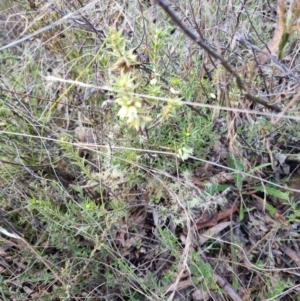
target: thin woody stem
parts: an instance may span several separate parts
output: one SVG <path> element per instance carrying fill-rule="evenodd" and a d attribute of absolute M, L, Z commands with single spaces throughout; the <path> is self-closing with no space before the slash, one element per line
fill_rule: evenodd
<path fill-rule="evenodd" d="M 162 7 L 162 8 L 166 13 L 183 32 L 187 36 L 196 43 L 209 54 L 214 58 L 220 61 L 223 67 L 231 74 L 235 77 L 237 85 L 246 99 L 250 100 L 252 102 L 260 104 L 269 109 L 273 110 L 277 112 L 281 112 L 281 108 L 279 106 L 270 103 L 266 100 L 260 97 L 256 96 L 249 92 L 248 88 L 244 84 L 241 78 L 237 72 L 234 67 L 233 67 L 220 55 L 216 52 L 207 44 L 199 37 L 189 30 L 186 26 L 170 8 L 168 4 L 167 4 L 162 0 L 157 0 L 157 4 Z"/>

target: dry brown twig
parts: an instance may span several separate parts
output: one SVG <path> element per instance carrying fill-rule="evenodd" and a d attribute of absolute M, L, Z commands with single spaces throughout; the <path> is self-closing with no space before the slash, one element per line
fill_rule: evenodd
<path fill-rule="evenodd" d="M 242 79 L 236 70 L 220 55 L 215 51 L 204 41 L 198 36 L 193 33 L 179 18 L 170 8 L 168 4 L 163 0 L 156 0 L 157 4 L 162 7 L 162 8 L 169 16 L 174 22 L 183 32 L 187 36 L 193 41 L 197 44 L 215 59 L 219 60 L 222 65 L 229 73 L 233 75 L 236 81 L 238 87 L 246 99 L 254 103 L 260 104 L 267 108 L 268 108 L 277 112 L 281 112 L 281 108 L 278 105 L 269 103 L 269 101 L 255 95 L 253 95 L 245 85 Z M 279 0 L 282 1 L 284 0 Z"/>
<path fill-rule="evenodd" d="M 259 64 L 264 64 L 269 61 L 270 57 L 264 53 L 269 53 L 271 54 L 277 50 L 285 34 L 290 34 L 300 30 L 300 24 L 295 24 L 300 15 L 300 2 L 295 0 L 290 5 L 290 10 L 287 15 L 284 6 L 284 0 L 279 0 L 278 3 L 277 10 L 278 20 L 276 29 L 273 37 L 268 44 L 256 58 Z M 291 14 L 290 18 L 286 17 L 289 14 Z"/>
<path fill-rule="evenodd" d="M 271 53 L 275 51 L 278 47 L 280 43 L 282 37 L 284 33 L 285 14 L 284 1 L 285 0 L 279 0 L 277 8 L 278 20 L 277 26 L 273 37 L 271 40 L 258 56 L 256 57 L 257 63 L 261 64 L 265 64 L 269 60 L 269 56 L 264 53 Z"/>

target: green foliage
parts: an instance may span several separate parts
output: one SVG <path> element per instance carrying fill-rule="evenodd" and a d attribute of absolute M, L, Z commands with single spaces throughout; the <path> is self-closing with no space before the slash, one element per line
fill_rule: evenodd
<path fill-rule="evenodd" d="M 159 229 L 159 234 L 161 238 L 162 244 L 162 246 L 166 248 L 172 252 L 174 256 L 175 255 L 178 255 L 176 249 L 177 238 L 167 229 Z M 173 253 L 174 252 L 176 253 Z"/>
<path fill-rule="evenodd" d="M 289 278 L 286 280 L 281 278 L 280 276 L 275 275 L 271 277 L 273 278 L 268 279 L 266 283 L 266 291 L 267 289 L 266 296 L 268 298 L 270 298 L 274 300 L 278 300 L 279 301 L 281 299 L 281 295 L 285 290 L 290 288 L 291 286 L 291 282 Z"/>
<path fill-rule="evenodd" d="M 234 138 L 225 133 L 231 126 L 225 110 L 220 112 L 216 105 L 224 106 L 239 110 L 249 107 L 239 89 L 222 67 L 192 43 L 164 16 L 153 22 L 147 15 L 149 9 L 142 1 L 137 10 L 134 2 L 112 5 L 108 1 L 104 12 L 96 6 L 84 10 L 91 2 L 87 0 L 81 2 L 82 10 L 78 14 L 78 2 L 52 1 L 51 6 L 30 1 L 24 6 L 1 4 L 1 10 L 9 12 L 14 28 L 2 31 L 9 36 L 19 25 L 20 38 L 32 33 L 31 39 L 0 52 L 1 93 L 0 98 L 0 207 L 8 221 L 24 235 L 24 240 L 15 245 L 0 241 L 1 251 L 9 267 L 0 277 L 0 299 L 28 300 L 27 286 L 34 290 L 31 297 L 40 300 L 51 300 L 112 298 L 118 300 L 168 300 L 164 285 L 173 285 L 182 269 L 188 270 L 192 284 L 205 292 L 223 294 L 216 282 L 212 265 L 203 261 L 198 251 L 197 240 L 204 230 L 195 230 L 194 223 L 200 218 L 211 219 L 226 206 L 233 206 L 231 201 L 223 192 L 232 188 L 236 203 L 240 202 L 241 219 L 246 223 L 249 195 L 241 202 L 241 195 L 248 192 L 248 188 L 285 201 L 290 207 L 288 221 L 299 223 L 299 210 L 289 194 L 270 185 L 261 185 L 247 180 L 271 166 L 260 159 L 268 151 L 255 147 L 271 137 L 273 132 L 281 128 L 264 116 L 232 114 L 235 129 Z M 231 34 L 223 8 L 213 1 L 209 7 L 179 1 L 175 10 L 179 15 L 188 10 L 184 23 L 194 26 L 188 16 L 201 16 L 201 22 L 193 28 L 203 32 L 208 43 L 224 40 L 227 48 Z M 246 14 L 240 13 L 240 20 L 252 36 L 254 26 L 258 31 L 263 32 L 255 0 L 244 5 L 253 15 L 253 26 L 249 26 Z M 210 241 L 204 251 L 218 261 L 223 257 L 223 244 Z M 226 165 L 232 169 L 234 181 L 210 181 Z M 265 292 L 269 299 L 283 292 L 291 283 L 278 276 L 274 292 Z M 299 137 L 298 124 L 293 124 L 280 132 L 279 141 L 287 141 L 288 136 Z M 227 151 L 231 142 L 239 149 L 241 154 L 220 155 L 215 145 L 222 142 Z M 240 269 L 237 250 L 231 249 L 230 260 L 234 262 L 234 273 Z M 198 167 L 205 186 L 198 189 L 194 184 Z M 62 23 L 41 34 L 35 34 L 39 29 L 52 24 L 59 19 Z M 263 79 L 254 78 L 250 88 L 258 92 Z M 228 60 L 239 57 L 233 48 L 229 55 L 226 48 L 222 54 Z M 291 36 L 284 36 L 278 52 L 280 57 Z M 216 13 L 228 29 L 220 31 L 214 18 Z M 273 218 L 277 213 L 276 207 L 266 202 L 267 211 Z M 239 273 L 228 281 L 238 291 Z M 64 19 L 58 12 L 75 14 Z M 185 238 L 187 228 L 192 228 L 190 237 Z M 205 166 L 201 160 L 213 162 Z M 245 63 L 238 61 L 233 64 L 239 66 Z M 209 28 L 216 28 L 212 35 Z M 233 7 L 241 4 L 234 1 Z"/>
<path fill-rule="evenodd" d="M 233 175 L 236 187 L 240 190 L 242 188 L 243 180 L 243 174 L 240 172 L 244 172 L 244 166 L 242 160 L 238 157 L 234 158 L 229 153 L 227 157 L 228 165 L 230 168 L 235 170 L 234 174 Z"/>
<path fill-rule="evenodd" d="M 266 193 L 266 195 L 274 196 L 275 197 L 279 198 L 283 200 L 289 200 L 289 194 L 290 193 L 281 191 L 277 188 L 268 184 L 263 186 L 262 185 L 258 186 L 255 186 L 254 189 L 258 191 Z"/>
<path fill-rule="evenodd" d="M 211 291 L 217 289 L 217 286 L 214 279 L 214 273 L 211 267 L 208 263 L 204 263 L 199 253 L 194 251 L 192 253 L 191 259 L 191 263 L 190 268 L 192 276 L 192 280 L 194 285 L 200 285 L 203 290 L 206 291 Z"/>

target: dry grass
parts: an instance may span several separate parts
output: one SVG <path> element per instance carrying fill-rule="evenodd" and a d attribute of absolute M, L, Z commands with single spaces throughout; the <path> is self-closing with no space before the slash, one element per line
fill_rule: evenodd
<path fill-rule="evenodd" d="M 158 1 L 159 6 L 152 6 L 150 1 L 53 1 L 0 2 L 0 21 L 3 29 L 0 35 L 0 249 L 0 297 L 4 300 L 291 300 L 299 300 L 299 187 L 298 183 L 299 147 L 298 120 L 299 68 L 298 3 L 292 11 L 280 0 L 276 16 L 277 1 L 247 1 L 171 1 L 166 7 L 178 17 L 178 21 L 169 19 L 164 12 L 164 1 Z"/>

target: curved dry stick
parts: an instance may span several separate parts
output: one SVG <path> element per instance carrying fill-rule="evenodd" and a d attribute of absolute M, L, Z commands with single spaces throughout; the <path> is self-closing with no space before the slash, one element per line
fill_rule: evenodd
<path fill-rule="evenodd" d="M 285 34 L 290 34 L 300 30 L 300 24 L 297 24 L 297 20 L 300 16 L 300 0 L 293 0 L 298 2 L 296 3 L 292 2 L 290 5 L 290 9 L 292 10 L 292 16 L 290 20 L 287 19 L 284 4 L 285 0 L 278 0 L 277 11 L 278 18 L 277 25 L 275 32 L 273 37 L 268 44 L 256 58 L 258 64 L 264 64 L 270 60 L 270 55 L 265 54 L 275 52 L 279 48 L 283 38 Z"/>
<path fill-rule="evenodd" d="M 238 88 L 241 90 L 246 99 L 250 100 L 252 102 L 260 104 L 268 108 L 277 112 L 281 112 L 281 108 L 279 106 L 270 103 L 266 100 L 262 98 L 256 96 L 249 92 L 248 88 L 244 84 L 241 78 L 235 69 L 221 56 L 216 52 L 199 37 L 197 36 L 185 26 L 185 25 L 169 7 L 163 0 L 156 0 L 157 4 L 162 7 L 162 8 L 169 16 L 174 22 L 183 32 L 183 33 L 196 43 L 209 54 L 216 59 L 220 61 L 223 67 L 231 74 L 235 77 Z"/>
<path fill-rule="evenodd" d="M 219 275 L 215 273 L 214 274 L 214 278 L 217 283 L 220 287 L 224 289 L 224 291 L 233 299 L 231 300 L 238 301 L 243 301 L 243 300 L 232 287 L 226 280 Z"/>
<path fill-rule="evenodd" d="M 264 64 L 269 61 L 269 56 L 263 53 L 265 52 L 270 54 L 275 51 L 279 47 L 283 34 L 284 34 L 285 16 L 284 0 L 279 0 L 277 8 L 278 20 L 277 26 L 273 37 L 271 41 L 268 44 L 256 58 L 257 62 L 260 64 Z"/>

